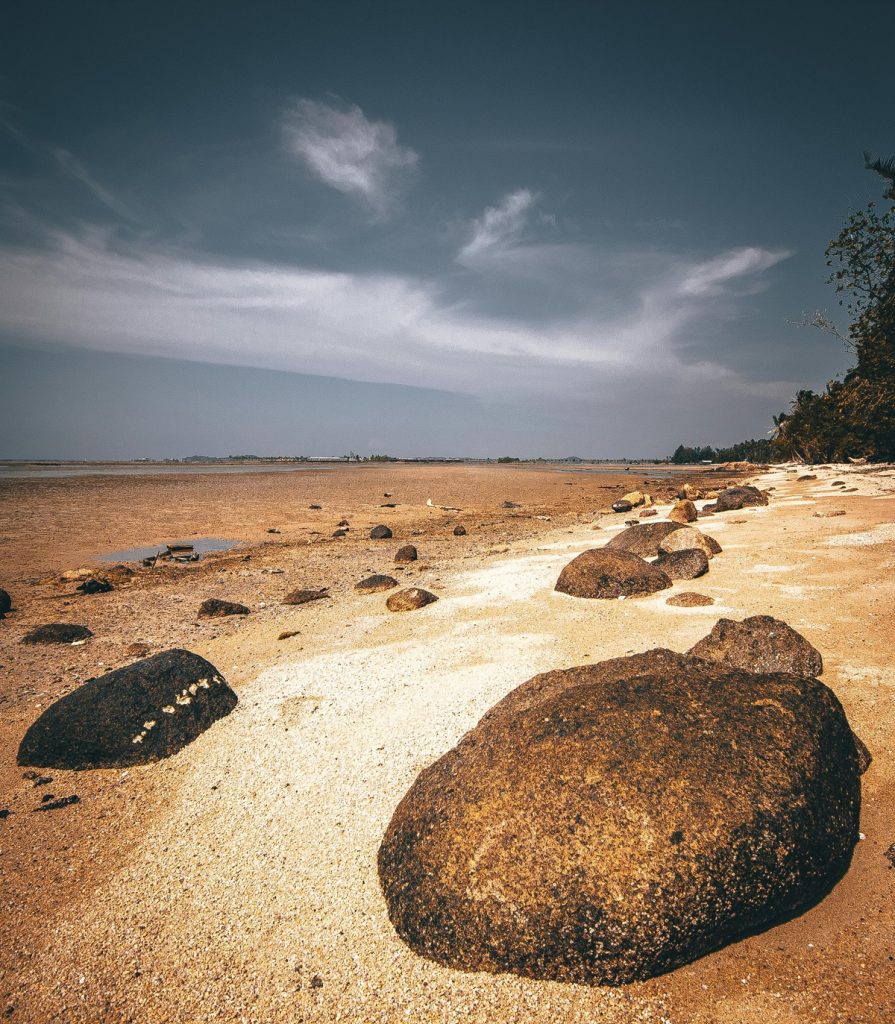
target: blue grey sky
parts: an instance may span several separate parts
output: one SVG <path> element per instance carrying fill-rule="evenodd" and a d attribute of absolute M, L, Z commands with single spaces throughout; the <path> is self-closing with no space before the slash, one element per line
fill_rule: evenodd
<path fill-rule="evenodd" d="M 804 310 L 837 310 L 822 253 L 850 210 L 881 194 L 879 179 L 863 169 L 862 150 L 895 153 L 888 4 L 819 4 L 402 2 L 74 4 L 53 0 L 5 11 L 0 63 L 0 457 L 119 458 L 207 453 L 332 454 L 351 450 L 406 455 L 663 456 L 680 442 L 723 444 L 761 435 L 799 387 L 818 387 L 849 364 L 838 341 L 793 324 Z"/>

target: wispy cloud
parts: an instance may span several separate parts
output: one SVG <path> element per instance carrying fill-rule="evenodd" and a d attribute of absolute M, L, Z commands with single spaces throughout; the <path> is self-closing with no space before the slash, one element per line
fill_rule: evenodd
<path fill-rule="evenodd" d="M 418 153 L 398 143 L 395 127 L 387 122 L 369 120 L 357 105 L 341 107 L 308 99 L 298 99 L 291 104 L 284 114 L 282 128 L 284 143 L 288 152 L 302 160 L 316 177 L 326 184 L 361 201 L 379 217 L 385 216 L 391 209 L 407 175 L 418 163 Z"/>
<path fill-rule="evenodd" d="M 536 194 L 527 189 L 520 189 L 507 194 L 497 206 L 486 208 L 482 215 L 473 221 L 469 239 L 458 253 L 458 262 L 471 264 L 483 257 L 489 257 L 505 251 L 510 245 L 519 241 L 528 223 L 529 216 L 537 200 Z"/>
<path fill-rule="evenodd" d="M 85 165 L 66 149 L 62 148 L 55 148 L 51 151 L 53 157 L 59 167 L 66 175 L 79 182 L 91 192 L 96 199 L 119 217 L 131 221 L 137 221 L 136 217 L 130 209 L 109 190 L 105 187 L 93 176 Z"/>
<path fill-rule="evenodd" d="M 63 342 L 107 350 L 176 356 L 202 361 L 285 369 L 365 380 L 449 388 L 484 395 L 516 393 L 567 394 L 586 385 L 661 373 L 669 383 L 695 374 L 726 389 L 745 385 L 724 363 L 722 351 L 716 359 L 686 360 L 686 342 L 694 328 L 712 321 L 719 299 L 731 299 L 744 281 L 757 278 L 786 255 L 765 250 L 736 250 L 699 263 L 669 259 L 663 273 L 638 283 L 612 315 L 583 292 L 578 303 L 535 325 L 506 316 L 476 314 L 435 280 L 396 274 L 337 273 L 296 266 L 265 263 L 235 264 L 173 250 L 115 243 L 111 234 L 94 230 L 78 236 L 60 233 L 36 249 L 0 249 L 0 332 L 8 338 Z"/>

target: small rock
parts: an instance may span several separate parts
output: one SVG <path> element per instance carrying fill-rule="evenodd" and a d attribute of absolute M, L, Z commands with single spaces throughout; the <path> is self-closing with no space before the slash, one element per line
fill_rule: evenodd
<path fill-rule="evenodd" d="M 331 598 L 327 588 L 322 588 L 317 590 L 309 589 L 299 589 L 289 592 L 282 600 L 282 605 L 302 605 L 310 602 L 327 598 Z"/>
<path fill-rule="evenodd" d="M 639 513 L 639 518 L 645 518 L 657 516 L 658 514 L 657 510 L 653 509 L 645 509 Z"/>
<path fill-rule="evenodd" d="M 395 556 L 395 563 L 408 563 L 418 560 L 418 553 L 416 547 L 411 544 L 400 547 Z"/>
<path fill-rule="evenodd" d="M 113 589 L 112 583 L 107 580 L 100 577 L 90 577 L 77 586 L 76 590 L 88 595 L 93 594 L 111 592 Z"/>
<path fill-rule="evenodd" d="M 6 819 L 11 812 L 8 808 L 2 808 L 0 811 L 0 820 Z"/>
<path fill-rule="evenodd" d="M 421 588 L 408 588 L 391 595 L 387 600 L 386 605 L 389 610 L 395 612 L 414 610 L 421 608 L 438 600 L 437 596 Z"/>
<path fill-rule="evenodd" d="M 375 574 L 356 583 L 354 589 L 359 592 L 370 594 L 389 590 L 398 585 L 397 580 L 391 576 L 380 574 Z"/>
<path fill-rule="evenodd" d="M 0 619 L 4 618 L 7 613 L 11 611 L 12 605 L 10 594 L 5 589 L 0 589 Z"/>
<path fill-rule="evenodd" d="M 632 508 L 645 504 L 645 496 L 641 491 L 636 490 L 623 495 L 620 501 L 628 502 Z"/>
<path fill-rule="evenodd" d="M 630 551 L 610 549 L 608 546 L 583 552 L 564 567 L 555 586 L 555 590 L 575 597 L 599 599 L 611 599 L 652 593 L 671 586 L 671 580 L 666 574 Z"/>
<path fill-rule="evenodd" d="M 80 797 L 77 795 L 71 795 L 60 799 L 43 802 L 41 806 L 34 808 L 33 811 L 50 811 L 66 807 L 80 802 Z"/>
<path fill-rule="evenodd" d="M 382 508 L 393 508 L 397 507 L 397 503 L 389 502 L 385 503 L 383 503 L 379 506 Z"/>
<path fill-rule="evenodd" d="M 797 477 L 797 482 L 806 481 L 817 480 L 817 474 L 804 474 Z"/>
<path fill-rule="evenodd" d="M 633 507 L 632 503 L 625 499 L 620 499 L 612 504 L 612 511 L 616 513 L 626 513 L 631 511 Z"/>
<path fill-rule="evenodd" d="M 323 980 L 320 975 L 316 974 L 311 978 L 310 985 L 311 989 L 318 989 L 322 988 L 324 984 Z"/>
<path fill-rule="evenodd" d="M 143 658 L 150 654 L 151 648 L 148 643 L 138 641 L 130 643 L 125 650 L 126 655 L 133 658 Z"/>
<path fill-rule="evenodd" d="M 502 502 L 501 507 L 505 509 L 513 509 L 521 507 L 518 503 L 508 500 Z"/>
<path fill-rule="evenodd" d="M 222 617 L 234 615 L 245 615 L 249 614 L 249 608 L 241 604 L 234 602 L 226 601 L 214 598 L 210 598 L 202 602 L 197 613 L 199 617 Z"/>
<path fill-rule="evenodd" d="M 348 521 L 344 519 L 338 523 L 337 526 L 338 529 L 343 529 L 347 530 L 350 529 L 350 525 Z"/>
<path fill-rule="evenodd" d="M 691 607 L 708 606 L 714 604 L 714 600 L 710 597 L 694 592 L 684 592 L 670 597 L 665 601 L 667 605 L 679 607 Z"/>
<path fill-rule="evenodd" d="M 888 847 L 884 853 L 885 858 L 887 859 L 890 865 L 890 868 L 895 868 L 895 842 Z"/>
<path fill-rule="evenodd" d="M 369 535 L 370 539 L 376 540 L 383 539 L 390 539 L 393 535 L 391 530 L 383 524 L 379 524 L 371 529 Z"/>
<path fill-rule="evenodd" d="M 289 639 L 296 636 L 300 635 L 300 631 L 296 630 L 288 630 L 280 633 L 277 638 L 280 641 Z"/>
<path fill-rule="evenodd" d="M 740 622 L 724 618 L 717 621 L 710 634 L 691 648 L 687 655 L 753 672 L 765 673 L 769 672 L 786 673 L 806 677 L 817 677 L 823 672 L 822 658 L 819 652 L 800 634 L 782 621 L 769 616 L 762 615 L 747 618 Z"/>
<path fill-rule="evenodd" d="M 95 569 L 85 568 L 64 571 L 60 576 L 60 581 L 64 583 L 79 582 L 83 581 L 91 577 L 95 574 Z"/>
<path fill-rule="evenodd" d="M 462 525 L 457 525 L 452 532 L 456 536 L 466 536 L 467 532 L 466 528 Z"/>
<path fill-rule="evenodd" d="M 840 480 L 836 480 L 831 482 L 831 486 L 838 486 L 845 487 L 846 485 L 846 481 Z"/>
<path fill-rule="evenodd" d="M 344 529 L 336 529 L 331 536 L 334 538 L 342 538 L 346 536 L 348 531 Z"/>
<path fill-rule="evenodd" d="M 708 557 L 703 550 L 696 548 L 690 548 L 661 554 L 652 564 L 664 572 L 673 580 L 685 580 L 694 579 L 702 576 L 709 571 Z"/>
<path fill-rule="evenodd" d="M 93 635 L 92 631 L 82 625 L 62 623 L 53 623 L 37 627 L 29 632 L 23 637 L 22 642 L 28 644 L 70 644 L 74 642 L 85 640 Z"/>
<path fill-rule="evenodd" d="M 308 506 L 310 510 L 321 510 L 322 506 L 318 504 L 312 504 Z"/>
<path fill-rule="evenodd" d="M 812 516 L 819 518 L 828 518 L 842 516 L 846 514 L 846 510 L 830 510 L 828 511 L 822 511 L 814 512 Z"/>
<path fill-rule="evenodd" d="M 280 534 L 281 532 L 279 529 L 275 528 L 268 528 L 266 532 L 269 534 Z"/>

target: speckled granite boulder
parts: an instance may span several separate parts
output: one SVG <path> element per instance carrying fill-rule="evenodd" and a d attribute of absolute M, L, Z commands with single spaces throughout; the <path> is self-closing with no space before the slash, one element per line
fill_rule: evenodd
<path fill-rule="evenodd" d="M 659 553 L 663 554 L 696 548 L 704 551 L 708 559 L 721 552 L 721 548 L 717 541 L 703 533 L 695 527 L 687 525 L 663 538 L 659 544 Z"/>
<path fill-rule="evenodd" d="M 658 975 L 801 911 L 821 898 L 846 871 L 858 833 L 860 794 L 857 750 L 842 708 L 831 691 L 815 679 L 747 673 L 661 650 L 623 659 L 535 676 L 504 698 L 450 751 L 420 774 L 395 811 L 378 853 L 379 876 L 391 921 L 402 939 L 420 954 L 451 967 L 589 984 L 619 984 Z"/>
<path fill-rule="evenodd" d="M 564 567 L 555 586 L 555 590 L 576 597 L 609 599 L 653 593 L 671 586 L 671 580 L 666 574 L 630 551 L 614 550 L 604 547 L 583 552 Z"/>
<path fill-rule="evenodd" d="M 95 678 L 50 705 L 26 732 L 18 752 L 18 764 L 67 769 L 122 767 L 156 761 L 179 751 L 237 705 L 237 697 L 211 663 L 193 653 L 174 648 Z"/>
<path fill-rule="evenodd" d="M 710 634 L 689 650 L 689 655 L 754 672 L 787 672 L 799 675 L 818 676 L 823 672 L 822 656 L 804 637 L 781 620 L 762 615 L 750 617 L 740 622 L 724 618 L 718 620 Z"/>
<path fill-rule="evenodd" d="M 422 588 L 411 587 L 399 591 L 391 595 L 387 600 L 386 605 L 389 611 L 400 612 L 420 609 L 438 600 L 436 595 Z"/>

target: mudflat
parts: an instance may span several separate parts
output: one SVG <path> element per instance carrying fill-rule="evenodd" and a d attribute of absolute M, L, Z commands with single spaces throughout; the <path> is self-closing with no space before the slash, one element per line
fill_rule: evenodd
<path fill-rule="evenodd" d="M 413 1021 L 801 1022 L 874 1022 L 895 1017 L 895 870 L 885 854 L 895 841 L 895 472 L 889 467 L 780 468 L 748 479 L 770 490 L 771 502 L 698 520 L 722 547 L 705 576 L 624 601 L 581 600 L 553 591 L 559 572 L 573 557 L 612 538 L 637 513 L 599 514 L 635 487 L 668 499 L 683 479 L 551 467 L 370 465 L 302 472 L 0 480 L 0 585 L 10 592 L 14 610 L 0 624 L 0 808 L 9 812 L 0 822 L 0 1008 L 12 1021 Z M 861 835 L 849 871 L 829 896 L 802 915 L 650 981 L 610 989 L 453 970 L 421 958 L 400 941 L 389 922 L 375 867 L 379 844 L 394 808 L 420 771 L 444 753 L 511 689 L 537 673 L 664 647 L 683 653 L 708 633 L 718 619 L 756 615 L 782 618 L 823 653 L 824 675 L 874 759 L 862 782 Z M 139 768 L 25 775 L 14 759 L 24 731 L 48 704 L 90 678 L 134 661 L 135 642 L 151 653 L 182 646 L 213 662 L 239 696 L 238 708 L 174 756 Z M 183 565 L 99 562 L 102 554 L 193 537 L 226 538 L 237 546 Z M 374 573 L 433 592 L 439 601 L 406 614 L 387 611 L 389 592 L 363 594 L 353 585 Z M 27 631 L 51 621 L 87 625 L 94 635 L 75 645 L 21 645 Z M 109 576 L 114 590 L 83 595 L 63 572 L 84 567 Z M 197 618 L 198 606 L 211 597 L 248 606 L 245 617 Z M 280 603 L 289 591 L 326 589 L 329 596 L 298 605 Z M 671 606 L 667 599 L 694 590 L 715 603 Z M 689 478 L 712 488 L 739 476 L 695 472 Z M 396 550 L 409 543 L 419 550 L 416 562 L 395 563 Z M 370 540 L 371 528 L 388 525 L 392 538 Z"/>

